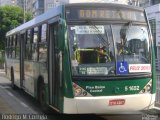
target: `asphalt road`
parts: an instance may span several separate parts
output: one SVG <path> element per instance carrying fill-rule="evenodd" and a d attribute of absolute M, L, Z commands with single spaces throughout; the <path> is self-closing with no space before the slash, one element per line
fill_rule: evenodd
<path fill-rule="evenodd" d="M 9 80 L 1 74 L 0 75 L 0 115 L 0 120 L 12 120 L 16 119 L 29 120 L 106 120 L 106 119 L 97 115 L 64 115 L 56 113 L 53 111 L 51 111 L 52 114 L 47 115 L 41 110 L 39 102 L 23 91 L 17 88 L 18 89 L 13 90 L 10 85 L 11 85 Z"/>

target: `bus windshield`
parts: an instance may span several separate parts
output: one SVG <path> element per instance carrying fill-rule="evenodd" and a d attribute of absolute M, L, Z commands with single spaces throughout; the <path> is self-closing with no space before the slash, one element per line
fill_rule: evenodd
<path fill-rule="evenodd" d="M 97 76 L 118 75 L 138 74 L 142 73 L 151 72 L 151 64 L 150 45 L 147 28 L 146 26 L 139 25 L 135 25 L 131 23 L 125 23 L 127 24 L 99 25 L 93 25 L 89 24 L 83 25 L 69 25 L 68 29 L 69 37 L 71 61 L 72 67 L 72 71 L 73 75 L 86 75 L 88 76 L 93 75 Z"/>

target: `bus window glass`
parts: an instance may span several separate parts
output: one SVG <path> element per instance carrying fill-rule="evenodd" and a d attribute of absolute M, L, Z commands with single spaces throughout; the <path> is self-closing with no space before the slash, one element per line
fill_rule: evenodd
<path fill-rule="evenodd" d="M 39 45 L 39 61 L 42 62 L 46 62 L 47 60 L 47 43 L 42 43 L 40 44 Z"/>
<path fill-rule="evenodd" d="M 15 47 L 16 41 L 16 37 L 15 34 L 12 38 L 12 58 L 15 58 Z"/>
<path fill-rule="evenodd" d="M 69 26 L 69 32 L 70 48 L 71 60 L 72 66 L 72 70 L 74 75 L 107 75 L 114 74 L 115 68 L 114 66 L 115 62 L 114 56 L 113 41 L 110 26 L 108 25 L 84 25 L 82 26 L 76 25 L 74 26 Z"/>
<path fill-rule="evenodd" d="M 31 41 L 31 30 L 29 30 L 28 29 L 27 34 L 26 44 L 29 44 Z"/>
<path fill-rule="evenodd" d="M 18 36 L 16 36 L 16 58 L 18 59 L 20 56 L 20 46 Z"/>
<path fill-rule="evenodd" d="M 9 40 L 8 45 L 8 58 L 11 58 L 11 37 L 8 37 Z"/>
<path fill-rule="evenodd" d="M 120 61 L 127 61 L 128 64 L 150 64 L 150 52 L 149 41 L 148 37 L 147 28 L 143 26 L 139 26 L 133 25 L 123 24 L 125 25 L 113 25 L 113 32 L 115 40 L 116 46 L 116 51 L 117 60 Z"/>
<path fill-rule="evenodd" d="M 9 47 L 9 43 L 8 45 L 9 41 L 8 36 L 6 39 L 6 47 Z"/>
<path fill-rule="evenodd" d="M 9 56 L 9 37 L 7 37 L 6 42 L 6 49 L 5 47 L 6 51 L 7 59 Z"/>
<path fill-rule="evenodd" d="M 8 37 L 8 58 L 12 57 L 11 56 L 11 39 L 12 38 Z"/>
<path fill-rule="evenodd" d="M 32 44 L 32 59 L 33 61 L 37 61 L 38 56 L 37 49 L 37 44 Z"/>
<path fill-rule="evenodd" d="M 38 57 L 37 48 L 38 40 L 39 36 L 38 38 L 39 32 L 38 33 L 39 28 L 37 27 L 36 26 L 33 30 L 33 39 L 31 47 L 31 51 L 32 57 L 30 58 L 34 61 L 37 61 Z"/>
<path fill-rule="evenodd" d="M 47 29 L 47 24 L 43 24 L 41 30 L 41 42 L 45 42 L 46 41 Z"/>
<path fill-rule="evenodd" d="M 138 74 L 146 72 L 151 72 L 151 62 L 149 38 L 148 33 L 146 26 L 138 25 L 133 25 L 130 23 L 125 23 L 127 24 L 115 25 L 81 25 L 71 26 L 70 25 L 69 30 L 70 52 L 73 75 L 113 75 L 118 74 L 116 75 Z"/>
<path fill-rule="evenodd" d="M 11 48 L 10 46 L 11 50 L 10 48 L 11 52 L 10 55 L 11 53 L 11 58 L 14 58 L 15 56 L 15 45 L 14 47 L 15 40 L 13 36 L 9 37 L 11 38 Z"/>
<path fill-rule="evenodd" d="M 32 34 L 32 30 L 28 30 L 27 33 L 27 38 L 25 46 L 25 59 L 27 60 L 31 60 L 32 58 L 32 47 L 31 49 L 32 45 L 31 43 L 32 41 L 32 37 L 33 39 Z"/>
<path fill-rule="evenodd" d="M 38 27 L 35 27 L 34 29 L 33 42 L 33 43 L 37 43 L 38 39 Z"/>

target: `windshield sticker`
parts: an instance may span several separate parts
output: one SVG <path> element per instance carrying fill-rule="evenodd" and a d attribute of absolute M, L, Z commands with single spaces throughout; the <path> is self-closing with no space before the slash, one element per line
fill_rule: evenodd
<path fill-rule="evenodd" d="M 83 75 L 108 75 L 108 69 L 105 67 L 80 67 L 79 69 L 79 73 Z"/>
<path fill-rule="evenodd" d="M 151 72 L 151 65 L 149 64 L 129 64 L 129 71 L 130 73 L 141 72 Z"/>
<path fill-rule="evenodd" d="M 77 65 L 78 67 L 78 61 L 76 60 L 72 60 L 72 66 L 76 67 Z"/>
<path fill-rule="evenodd" d="M 125 61 L 123 61 L 119 62 L 118 60 L 117 65 L 117 71 L 116 69 L 117 73 L 118 74 L 128 74 L 128 63 Z"/>
<path fill-rule="evenodd" d="M 92 25 L 94 26 L 76 26 L 73 28 L 72 26 L 72 30 L 75 29 L 75 33 L 78 34 L 104 34 L 104 26 L 96 26 Z"/>

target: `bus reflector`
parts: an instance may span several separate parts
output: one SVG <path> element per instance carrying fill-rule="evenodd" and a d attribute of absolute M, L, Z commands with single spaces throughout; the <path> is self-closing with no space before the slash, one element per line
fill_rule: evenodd
<path fill-rule="evenodd" d="M 125 103 L 125 99 L 116 99 L 114 100 L 109 100 L 109 106 L 122 105 L 126 104 Z"/>

